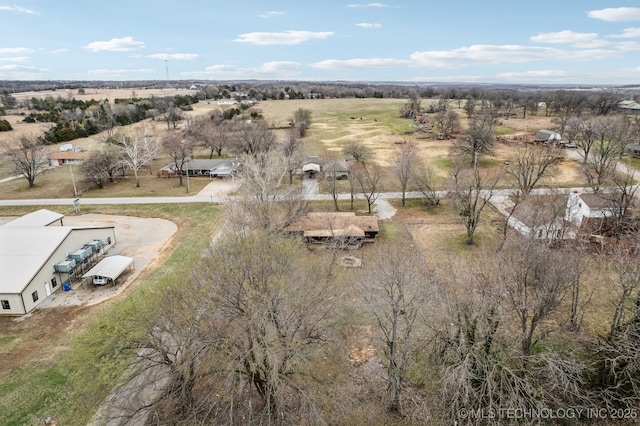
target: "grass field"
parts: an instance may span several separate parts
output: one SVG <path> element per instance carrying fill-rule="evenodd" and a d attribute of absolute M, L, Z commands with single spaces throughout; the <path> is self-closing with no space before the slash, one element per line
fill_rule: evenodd
<path fill-rule="evenodd" d="M 215 206 L 202 204 L 127 206 L 83 206 L 83 213 L 100 213 L 164 218 L 176 222 L 179 228 L 173 248 L 165 259 L 158 259 L 156 268 L 143 272 L 134 288 L 115 299 L 93 307 L 38 310 L 27 320 L 17 324 L 8 318 L 0 318 L 0 408 L 0 425 L 40 424 L 45 416 L 51 416 L 61 424 L 85 424 L 116 382 L 133 354 L 132 349 L 114 338 L 128 332 L 114 329 L 122 325 L 120 319 L 135 317 L 136 313 L 153 308 L 153 295 L 156 290 L 178 283 L 187 275 L 221 226 L 221 209 Z M 275 127 L 286 127 L 294 111 L 300 107 L 311 109 L 313 122 L 304 143 L 308 154 L 324 156 L 328 153 L 339 153 L 348 142 L 362 141 L 373 149 L 378 163 L 388 167 L 397 141 L 411 141 L 417 144 L 423 157 L 436 171 L 443 187 L 454 162 L 448 152 L 453 141 L 436 140 L 431 134 L 414 134 L 410 120 L 398 118 L 398 112 L 405 100 L 383 99 L 333 99 L 327 100 L 262 101 L 258 106 L 266 120 Z M 406 208 L 401 208 L 398 201 L 391 201 L 399 211 L 392 221 L 380 222 L 381 236 L 375 244 L 401 239 L 423 253 L 430 268 L 445 272 L 491 261 L 501 237 L 502 217 L 487 207 L 476 235 L 477 243 L 474 247 L 464 246 L 465 229 L 459 216 L 445 199 L 436 207 L 426 207 L 412 199 Z M 166 158 L 159 158 L 152 166 L 152 172 L 141 171 L 141 188 L 136 188 L 132 175 L 120 179 L 103 190 L 93 190 L 84 194 L 91 197 L 106 197 L 186 195 L 186 186 L 177 187 L 178 180 L 158 178 L 155 172 L 166 163 Z M 29 189 L 25 180 L 20 179 L 0 184 L 2 198 L 48 198 L 73 197 L 70 167 L 59 167 L 46 172 L 36 180 L 36 188 Z M 611 295 L 607 270 L 594 268 L 583 275 L 588 291 L 594 291 L 585 320 L 585 335 L 594 336 L 603 332 L 611 309 Z M 579 186 L 584 184 L 578 164 L 564 160 L 544 182 L 548 186 Z M 480 159 L 479 165 L 484 170 L 501 170 L 516 151 L 513 146 L 497 143 L 495 156 Z M 510 119 L 499 128 L 502 134 L 511 134 L 533 129 L 534 123 L 542 128 L 550 125 L 550 119 L 541 117 L 534 119 Z M 28 207 L 0 207 L 0 215 L 20 215 L 46 206 Z M 190 182 L 192 195 L 209 183 L 209 179 L 192 178 Z M 346 281 L 340 284 L 344 300 L 350 302 L 357 298 Z M 3 359 L 19 359 L 19 367 L 5 370 L 1 368 Z M 97 137 L 77 142 L 89 149 L 100 144 Z M 314 203 L 313 210 L 333 210 L 333 202 Z M 200 103 L 193 114 L 206 113 L 217 106 Z M 359 316 L 352 325 L 366 330 L 368 319 Z M 550 339 L 551 343 L 558 343 L 569 335 L 557 331 Z M 66 214 L 73 214 L 72 206 L 55 206 L 53 210 Z M 0 161 L 0 178 L 8 173 L 6 161 Z M 355 211 L 366 210 L 366 204 L 360 200 L 354 206 Z M 395 190 L 391 178 L 387 177 L 385 190 Z M 30 351 L 36 342 L 45 348 L 36 352 Z M 341 201 L 340 210 L 349 211 L 349 203 Z M 370 250 L 366 248 L 356 255 L 367 257 Z M 159 133 L 167 128 L 154 122 Z M 354 424 L 360 420 L 356 412 L 353 417 Z M 79 169 L 74 167 L 74 176 L 80 176 Z M 588 261 L 597 262 L 597 257 L 589 257 Z"/>
<path fill-rule="evenodd" d="M 144 271 L 138 279 L 136 286 L 114 299 L 93 307 L 61 308 L 36 310 L 32 317 L 22 323 L 14 323 L 11 318 L 0 318 L 0 367 L 4 357 L 22 356 L 19 367 L 7 371 L 0 369 L 0 424 L 10 426 L 41 424 L 43 417 L 51 416 L 61 424 L 76 425 L 85 424 L 120 376 L 123 367 L 131 355 L 130 349 L 115 347 L 125 343 L 108 340 L 111 325 L 119 324 L 117 318 L 147 309 L 154 309 L 147 301 L 156 289 L 180 282 L 193 266 L 220 227 L 221 210 L 216 206 L 200 204 L 190 205 L 84 207 L 85 213 L 97 213 L 160 217 L 174 221 L 179 228 L 173 249 L 166 259 L 158 259 L 158 268 Z M 98 349 L 107 350 L 103 345 L 113 345 L 112 354 L 107 363 L 97 360 Z M 32 209 L 16 208 L 0 208 L 0 215 L 21 214 Z M 43 339 L 46 349 L 34 354 L 28 349 Z M 54 210 L 72 214 L 56 206 Z"/>

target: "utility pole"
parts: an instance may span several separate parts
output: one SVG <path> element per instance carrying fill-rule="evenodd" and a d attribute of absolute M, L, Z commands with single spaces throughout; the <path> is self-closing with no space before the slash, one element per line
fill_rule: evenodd
<path fill-rule="evenodd" d="M 70 171 L 72 183 L 73 184 L 74 196 L 76 197 L 78 196 L 77 189 L 74 177 L 72 165 L 70 163 Z"/>

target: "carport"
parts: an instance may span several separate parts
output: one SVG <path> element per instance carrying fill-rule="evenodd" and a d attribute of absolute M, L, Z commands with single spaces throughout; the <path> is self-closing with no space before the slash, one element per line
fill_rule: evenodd
<path fill-rule="evenodd" d="M 107 257 L 103 259 L 86 273 L 82 277 L 87 278 L 92 277 L 93 284 L 98 285 L 105 285 L 116 280 L 122 273 L 132 266 L 135 268 L 133 258 L 119 255 Z"/>

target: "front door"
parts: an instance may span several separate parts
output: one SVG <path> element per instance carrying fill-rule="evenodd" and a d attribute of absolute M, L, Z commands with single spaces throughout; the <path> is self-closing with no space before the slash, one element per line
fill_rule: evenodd
<path fill-rule="evenodd" d="M 51 295 L 51 290 L 50 283 L 46 282 L 45 285 L 45 290 L 47 297 Z"/>

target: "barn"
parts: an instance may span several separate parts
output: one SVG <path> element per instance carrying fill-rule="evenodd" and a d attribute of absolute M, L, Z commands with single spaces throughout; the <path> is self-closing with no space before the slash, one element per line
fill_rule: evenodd
<path fill-rule="evenodd" d="M 20 315 L 29 313 L 53 293 L 68 285 L 68 281 L 90 267 L 102 258 L 108 249 L 116 244 L 114 226 L 79 227 L 63 226 L 62 221 L 63 215 L 43 209 L 14 220 L 0 226 L 0 304 L 0 315 Z"/>

